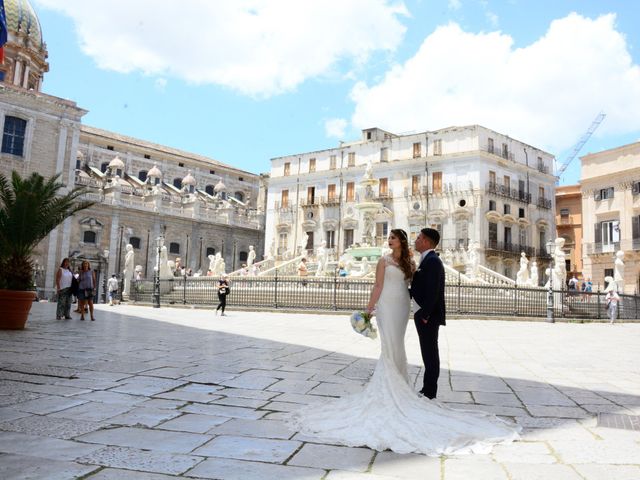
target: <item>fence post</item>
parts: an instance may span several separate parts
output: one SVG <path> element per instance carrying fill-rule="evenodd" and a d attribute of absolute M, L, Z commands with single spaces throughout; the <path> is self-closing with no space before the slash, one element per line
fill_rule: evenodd
<path fill-rule="evenodd" d="M 598 287 L 598 292 L 596 293 L 597 297 L 597 319 L 600 319 L 600 291 Z"/>
<path fill-rule="evenodd" d="M 458 271 L 458 275 L 457 296 L 457 310 L 459 314 L 462 310 L 461 305 L 461 273 L 462 272 Z M 446 288 L 446 282 L 445 284 L 445 290 Z"/>
<path fill-rule="evenodd" d="M 186 303 L 186 289 L 187 277 L 186 272 L 183 278 L 183 305 L 187 304 Z"/>
<path fill-rule="evenodd" d="M 336 311 L 338 310 L 337 303 L 337 284 L 338 276 L 337 276 L 334 271 L 334 284 L 333 295 L 334 311 Z"/>
<path fill-rule="evenodd" d="M 274 308 L 278 308 L 277 290 L 278 288 L 278 269 L 275 270 L 274 290 Z"/>
<path fill-rule="evenodd" d="M 514 285 L 514 315 L 517 316 L 518 316 L 518 286 L 517 281 Z"/>

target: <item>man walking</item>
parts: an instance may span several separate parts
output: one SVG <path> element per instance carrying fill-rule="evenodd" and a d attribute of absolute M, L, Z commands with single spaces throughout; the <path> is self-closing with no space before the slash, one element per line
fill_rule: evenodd
<path fill-rule="evenodd" d="M 117 305 L 118 300 L 117 298 L 118 292 L 118 281 L 116 275 L 112 273 L 111 278 L 108 279 L 107 284 L 109 304 L 110 306 L 114 306 L 114 299 Z"/>
<path fill-rule="evenodd" d="M 437 230 L 430 228 L 423 228 L 415 241 L 415 249 L 421 254 L 420 263 L 413 277 L 410 293 L 414 301 L 414 320 L 419 337 L 421 352 L 425 370 L 423 384 L 420 393 L 430 399 L 436 398 L 437 392 L 437 385 L 440 369 L 438 342 L 439 325 L 446 325 L 445 292 L 445 274 L 443 264 L 435 250 L 440 240 L 440 236 Z"/>

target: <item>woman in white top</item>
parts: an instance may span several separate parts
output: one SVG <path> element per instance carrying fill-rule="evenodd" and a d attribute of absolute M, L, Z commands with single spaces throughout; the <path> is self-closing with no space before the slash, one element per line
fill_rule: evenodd
<path fill-rule="evenodd" d="M 64 258 L 56 274 L 57 303 L 56 316 L 57 320 L 64 319 L 71 319 L 70 310 L 71 302 L 73 274 L 70 269 L 70 262 L 68 258 Z"/>

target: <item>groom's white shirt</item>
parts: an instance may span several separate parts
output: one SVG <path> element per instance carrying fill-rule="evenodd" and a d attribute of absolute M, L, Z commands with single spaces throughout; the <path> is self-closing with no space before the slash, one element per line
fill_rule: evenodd
<path fill-rule="evenodd" d="M 434 251 L 434 249 L 428 249 L 421 253 L 420 260 L 420 264 L 419 262 L 418 268 L 426 256 L 432 251 Z M 413 313 L 414 313 L 420 309 L 420 307 L 417 303 L 413 297 L 412 299 L 412 309 Z"/>

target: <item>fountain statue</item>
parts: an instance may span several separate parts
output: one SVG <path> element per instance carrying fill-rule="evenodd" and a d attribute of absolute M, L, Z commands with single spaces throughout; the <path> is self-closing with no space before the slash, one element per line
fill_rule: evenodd
<path fill-rule="evenodd" d="M 529 274 L 528 267 L 529 261 L 526 256 L 525 252 L 521 252 L 520 264 L 520 268 L 516 276 L 516 285 L 525 285 L 529 284 Z"/>
<path fill-rule="evenodd" d="M 123 295 L 125 298 L 129 296 L 130 291 L 131 281 L 134 277 L 134 270 L 135 266 L 134 259 L 134 252 L 132 244 L 126 244 L 126 252 L 124 264 L 123 276 L 124 282 Z"/>
<path fill-rule="evenodd" d="M 364 246 L 370 246 L 374 244 L 373 230 L 375 221 L 374 218 L 375 214 L 382 208 L 383 204 L 379 201 L 375 201 L 374 187 L 378 185 L 379 181 L 372 176 L 373 165 L 370 158 L 367 163 L 363 177 L 359 184 L 362 194 L 362 198 L 356 203 L 355 207 L 362 212 L 363 218 L 363 222 L 362 239 L 361 244 Z"/>
<path fill-rule="evenodd" d="M 537 263 L 538 262 L 534 261 L 532 263 L 530 275 L 529 284 L 530 285 L 534 287 L 537 287 L 539 282 L 539 277 Z"/>
<path fill-rule="evenodd" d="M 616 285 L 617 293 L 624 293 L 624 271 L 625 265 L 623 260 L 625 255 L 624 251 L 620 250 L 616 253 L 616 259 L 614 263 L 614 275 L 613 279 Z"/>

